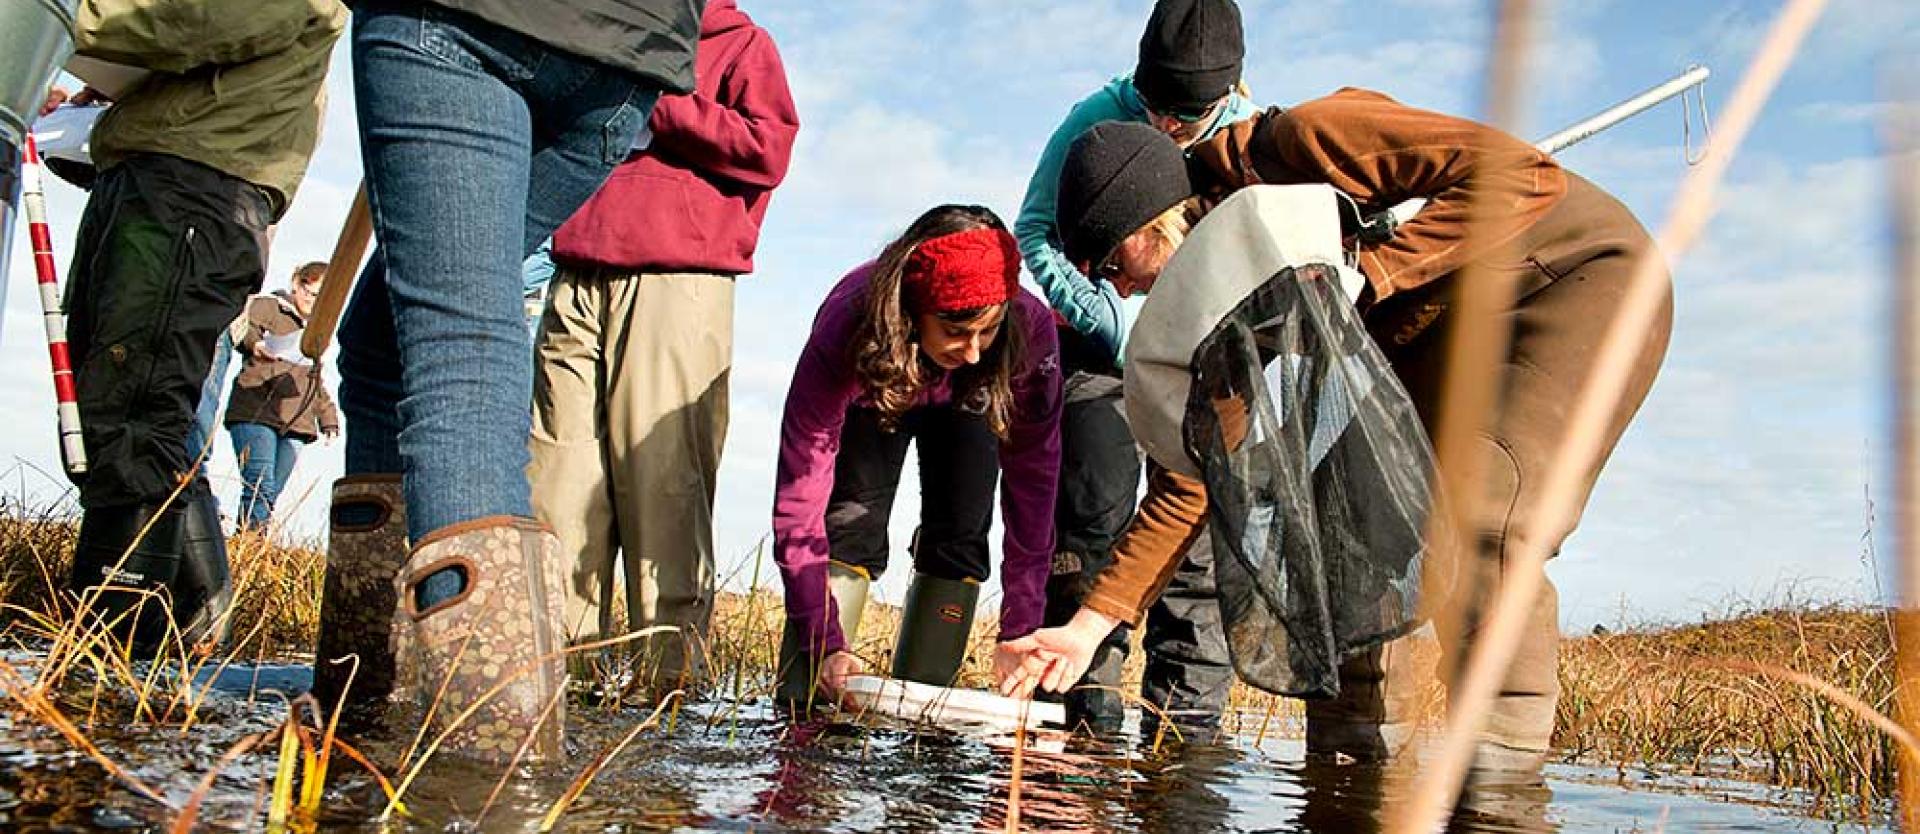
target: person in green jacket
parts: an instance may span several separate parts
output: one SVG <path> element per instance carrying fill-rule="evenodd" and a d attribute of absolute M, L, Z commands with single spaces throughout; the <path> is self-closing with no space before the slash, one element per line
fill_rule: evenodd
<path fill-rule="evenodd" d="M 1067 255 L 1057 220 L 1060 175 L 1069 147 L 1083 132 L 1102 121 L 1149 123 L 1187 147 L 1257 113 L 1240 78 L 1244 44 L 1239 10 L 1233 0 L 1159 0 L 1140 39 L 1137 67 L 1077 103 L 1051 136 L 1034 170 L 1014 229 L 1024 262 L 1057 314 L 1066 396 L 1062 425 L 1061 479 L 1056 512 L 1056 552 L 1048 587 L 1047 626 L 1061 625 L 1072 616 L 1132 515 L 1143 470 L 1122 405 L 1120 356 L 1141 297 L 1125 299 L 1109 281 L 1088 274 Z M 1210 725 L 1223 708 L 1232 676 L 1213 592 L 1210 544 L 1203 538 L 1188 555 L 1169 590 L 1148 614 L 1144 644 L 1149 656 L 1141 696 L 1182 723 Z M 1070 724 L 1106 733 L 1118 728 L 1123 713 L 1118 687 L 1129 643 L 1124 626 L 1104 643 L 1082 686 L 1066 695 Z"/>
<path fill-rule="evenodd" d="M 204 647 L 223 640 L 230 589 L 221 523 L 205 479 L 187 456 L 186 441 L 219 334 L 263 283 L 268 228 L 290 205 L 317 144 L 329 55 L 348 18 L 339 0 L 83 0 L 78 9 L 75 46 L 79 55 L 148 70 L 100 119 L 90 139 L 98 175 L 81 221 L 65 305 L 85 447 L 92 469 L 77 479 L 83 515 L 69 586 L 77 593 L 101 585 L 89 610 L 114 624 L 139 655 L 150 656 L 167 646 Z M 170 591 L 172 616 L 145 593 L 162 587 Z"/>

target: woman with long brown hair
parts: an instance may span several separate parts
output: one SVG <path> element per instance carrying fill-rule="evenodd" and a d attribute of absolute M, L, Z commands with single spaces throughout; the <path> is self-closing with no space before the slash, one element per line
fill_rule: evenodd
<path fill-rule="evenodd" d="M 978 206 L 943 205 L 927 211 L 873 260 L 844 276 L 823 302 L 789 388 L 783 418 L 773 518 L 775 556 L 784 583 L 787 615 L 782 697 L 811 702 L 817 677 L 820 694 L 833 698 L 864 665 L 850 650 L 869 583 L 885 569 L 888 555 L 887 524 L 908 444 L 918 441 L 922 499 L 921 525 L 912 545 L 915 572 L 893 674 L 944 686 L 957 670 L 980 584 L 990 573 L 987 542 L 995 485 L 1004 471 L 1000 640 L 1022 637 L 1040 626 L 1053 541 L 1052 518 L 1058 469 L 1061 377 L 1052 314 L 1044 302 L 1018 288 L 1019 257 L 1014 239 L 993 212 Z M 1012 669 L 1002 656 L 996 651 L 995 671 Z"/>

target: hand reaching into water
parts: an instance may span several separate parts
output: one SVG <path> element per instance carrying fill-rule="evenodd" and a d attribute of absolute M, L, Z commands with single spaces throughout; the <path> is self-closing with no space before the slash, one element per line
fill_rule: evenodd
<path fill-rule="evenodd" d="M 1037 631 L 1025 637 L 1003 643 L 996 651 L 995 666 L 1002 694 L 1013 697 L 1029 698 L 1036 688 L 1058 693 L 1064 692 L 1077 684 L 1086 671 L 1098 646 L 1120 621 L 1083 606 L 1066 626 Z M 1010 656 L 1003 667 L 1001 657 L 1003 652 Z"/>
<path fill-rule="evenodd" d="M 1022 663 L 1027 656 L 1027 652 L 1016 646 L 1021 640 L 1014 640 L 996 643 L 992 659 L 992 668 L 995 684 L 1003 688 L 1008 679 L 1018 672 Z"/>
<path fill-rule="evenodd" d="M 837 702 L 841 699 L 848 679 L 866 672 L 864 662 L 850 652 L 842 650 L 831 653 L 822 660 L 818 679 L 821 692 L 831 700 Z"/>

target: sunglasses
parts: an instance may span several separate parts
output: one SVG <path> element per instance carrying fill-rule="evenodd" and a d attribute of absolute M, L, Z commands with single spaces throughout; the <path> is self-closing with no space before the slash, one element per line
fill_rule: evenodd
<path fill-rule="evenodd" d="M 1110 254 L 1106 259 L 1102 260 L 1093 270 L 1092 277 L 1106 280 L 1112 282 L 1121 275 L 1122 271 L 1121 267 Z"/>
<path fill-rule="evenodd" d="M 1184 124 L 1193 124 L 1208 118 L 1218 110 L 1223 102 L 1224 98 L 1216 100 L 1198 109 L 1174 107 L 1164 108 L 1157 106 L 1143 98 L 1142 100 L 1148 110 L 1157 115 L 1170 118 Z"/>

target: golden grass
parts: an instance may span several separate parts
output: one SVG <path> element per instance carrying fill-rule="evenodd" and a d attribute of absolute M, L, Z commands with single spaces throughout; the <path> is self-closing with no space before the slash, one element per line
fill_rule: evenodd
<path fill-rule="evenodd" d="M 231 631 L 237 639 L 254 634 L 245 657 L 279 657 L 311 649 L 318 618 L 325 557 L 318 542 L 289 543 L 245 531 L 228 539 L 236 593 Z M 79 526 L 74 512 L 51 506 L 30 506 L 16 498 L 0 497 L 0 603 L 16 606 L 0 614 L 0 629 L 27 612 L 53 613 L 71 611 L 70 599 L 57 608 L 54 604 L 66 582 Z"/>
<path fill-rule="evenodd" d="M 1555 742 L 1566 753 L 1589 760 L 1695 774 L 1736 775 L 1779 786 L 1804 789 L 1819 809 L 1837 813 L 1873 813 L 1892 795 L 1897 765 L 1895 741 L 1872 722 L 1807 687 L 1787 684 L 1774 675 L 1755 674 L 1759 666 L 1796 672 L 1832 685 L 1883 713 L 1891 711 L 1896 679 L 1889 612 L 1845 607 L 1808 608 L 1803 606 L 1751 611 L 1700 624 L 1585 637 L 1564 642 L 1560 668 L 1562 688 Z"/>

